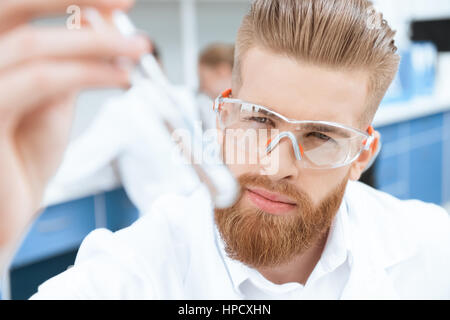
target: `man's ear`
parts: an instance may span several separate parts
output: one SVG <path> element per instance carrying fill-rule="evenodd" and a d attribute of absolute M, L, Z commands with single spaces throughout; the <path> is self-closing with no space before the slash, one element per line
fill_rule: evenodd
<path fill-rule="evenodd" d="M 374 131 L 374 135 L 375 139 L 370 149 L 366 151 L 363 151 L 363 152 L 359 158 L 353 163 L 350 169 L 350 180 L 356 181 L 360 179 L 363 173 L 367 166 L 372 160 L 376 155 L 378 146 L 380 142 L 381 135 L 378 131 Z"/>

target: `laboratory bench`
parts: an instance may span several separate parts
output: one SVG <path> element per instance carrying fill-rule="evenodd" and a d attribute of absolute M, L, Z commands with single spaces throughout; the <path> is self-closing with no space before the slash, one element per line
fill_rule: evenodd
<path fill-rule="evenodd" d="M 38 285 L 73 265 L 79 245 L 90 232 L 98 228 L 105 228 L 114 231 L 127 227 L 139 217 L 139 213 L 117 181 L 112 181 L 108 184 L 105 180 L 99 190 L 88 186 L 82 186 L 86 194 L 82 191 L 59 195 L 48 203 L 48 207 L 33 225 L 15 258 L 4 282 L 3 299 L 26 299 L 36 292 Z M 450 98 L 432 98 L 421 98 L 402 104 L 384 105 L 377 114 L 374 125 L 381 133 L 383 147 L 376 164 L 376 184 L 379 189 L 402 199 L 417 199 L 442 205 L 450 204 Z"/>

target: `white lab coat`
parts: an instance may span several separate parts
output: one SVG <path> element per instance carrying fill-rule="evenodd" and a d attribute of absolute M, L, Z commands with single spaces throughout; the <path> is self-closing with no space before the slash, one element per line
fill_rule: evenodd
<path fill-rule="evenodd" d="M 43 284 L 33 299 L 242 299 L 230 279 L 230 270 L 215 237 L 210 199 L 204 186 L 189 197 L 166 196 L 156 202 L 151 214 L 145 216 L 130 227 L 114 234 L 104 229 L 92 232 L 82 244 L 74 267 Z M 346 242 L 350 243 L 348 257 L 349 272 L 345 276 L 338 299 L 450 299 L 450 219 L 448 213 L 438 206 L 417 201 L 402 201 L 357 182 L 349 182 L 342 205 L 346 208 L 347 221 L 344 230 Z M 322 287 L 320 296 L 327 297 L 326 287 Z M 306 291 L 302 297 L 306 299 L 314 297 Z"/>
<path fill-rule="evenodd" d="M 117 187 L 117 177 L 123 185 L 128 195 L 141 213 L 148 212 L 154 200 L 159 196 L 166 193 L 188 194 L 198 186 L 199 180 L 191 168 L 184 161 L 161 122 L 154 108 L 166 108 L 167 100 L 159 94 L 158 90 L 149 82 L 142 80 L 121 97 L 111 99 L 101 110 L 90 127 L 77 139 L 69 145 L 62 164 L 54 179 L 50 183 L 45 195 L 44 205 L 52 204 L 60 199 L 71 198 L 76 198 L 78 194 L 103 191 L 104 186 Z M 201 126 L 194 93 L 185 88 L 174 87 L 173 91 L 185 104 L 179 106 L 180 112 L 184 112 L 192 125 Z"/>

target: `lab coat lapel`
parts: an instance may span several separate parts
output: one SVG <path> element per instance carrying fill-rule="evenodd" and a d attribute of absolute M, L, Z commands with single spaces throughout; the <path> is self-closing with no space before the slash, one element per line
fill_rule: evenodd
<path fill-rule="evenodd" d="M 346 286 L 340 299 L 353 300 L 377 300 L 381 299 L 392 300 L 399 298 L 386 271 L 386 267 L 390 265 L 393 261 L 385 253 L 383 240 L 379 240 L 381 235 L 375 232 L 376 228 L 364 228 L 363 225 L 353 226 L 351 233 L 351 248 L 349 258 L 351 272 Z M 395 260 L 397 262 L 401 261 L 401 257 L 400 260 Z"/>
<path fill-rule="evenodd" d="M 349 279 L 341 297 L 342 300 L 392 300 L 399 299 L 399 296 L 394 288 L 391 280 L 388 276 L 384 267 L 365 256 L 361 256 L 352 258 L 353 262 L 351 267 L 351 271 Z"/>
<path fill-rule="evenodd" d="M 349 184 L 345 198 L 349 218 L 347 230 L 351 247 L 349 258 L 351 270 L 349 279 L 341 297 L 343 299 L 400 299 L 386 270 L 391 266 L 399 264 L 414 255 L 415 249 L 413 245 L 406 240 L 402 233 L 403 226 L 392 218 L 392 211 L 396 208 L 386 207 L 377 199 L 359 191 L 354 182 Z"/>

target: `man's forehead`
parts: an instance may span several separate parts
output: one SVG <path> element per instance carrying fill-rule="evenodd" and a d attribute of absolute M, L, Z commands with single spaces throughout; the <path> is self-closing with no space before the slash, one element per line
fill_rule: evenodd
<path fill-rule="evenodd" d="M 298 120 L 311 120 L 335 122 L 353 126 L 357 126 L 366 107 L 368 92 L 368 74 L 362 71 L 358 72 L 342 71 L 330 69 L 300 62 L 294 59 L 257 48 L 252 48 L 244 57 L 242 63 L 242 83 L 238 98 L 257 104 L 262 105 L 288 118 Z"/>

